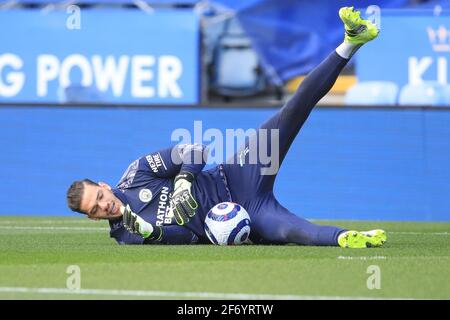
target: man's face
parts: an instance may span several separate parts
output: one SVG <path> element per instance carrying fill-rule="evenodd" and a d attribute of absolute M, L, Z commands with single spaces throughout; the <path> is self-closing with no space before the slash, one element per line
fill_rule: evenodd
<path fill-rule="evenodd" d="M 89 218 L 96 219 L 113 219 L 117 218 L 121 216 L 120 207 L 122 206 L 122 202 L 112 193 L 110 186 L 104 183 L 99 183 L 99 186 L 94 185 L 84 184 L 84 190 L 83 195 L 80 206 L 80 210 L 87 214 Z"/>

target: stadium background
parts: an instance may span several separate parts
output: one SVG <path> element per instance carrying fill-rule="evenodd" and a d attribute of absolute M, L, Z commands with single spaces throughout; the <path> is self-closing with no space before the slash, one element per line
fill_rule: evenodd
<path fill-rule="evenodd" d="M 2 150 L 0 154 L 0 215 L 74 215 L 66 206 L 65 193 L 72 180 L 87 177 L 114 185 L 130 162 L 144 154 L 170 145 L 171 132 L 178 128 L 193 129 L 193 120 L 203 120 L 203 128 L 255 128 L 279 107 L 305 75 L 342 41 L 342 28 L 337 15 L 337 7 L 354 3 L 350 1 L 272 1 L 268 0 L 238 1 L 96 1 L 31 1 L 1 1 L 0 24 L 4 31 L 0 35 L 0 135 Z M 340 78 L 332 92 L 313 113 L 291 149 L 278 177 L 275 193 L 282 203 L 292 211 L 307 218 L 323 219 L 447 221 L 450 208 L 450 90 L 448 84 L 450 42 L 449 1 L 427 1 L 357 1 L 362 8 L 375 4 L 381 7 L 381 33 L 379 39 L 361 50 Z M 104 67 L 108 59 L 116 68 L 117 74 L 109 79 Z M 77 12 L 70 4 L 80 7 L 79 27 L 71 20 Z"/>

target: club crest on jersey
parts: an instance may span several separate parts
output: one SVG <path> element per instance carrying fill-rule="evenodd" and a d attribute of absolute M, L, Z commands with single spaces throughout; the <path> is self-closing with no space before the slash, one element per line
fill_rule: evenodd
<path fill-rule="evenodd" d="M 141 189 L 139 193 L 139 198 L 142 202 L 146 203 L 150 202 L 152 198 L 152 194 L 151 190 L 147 189 Z"/>

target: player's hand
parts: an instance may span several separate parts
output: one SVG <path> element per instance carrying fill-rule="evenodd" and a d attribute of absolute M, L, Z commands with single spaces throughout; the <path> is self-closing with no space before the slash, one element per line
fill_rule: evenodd
<path fill-rule="evenodd" d="M 171 197 L 170 206 L 173 212 L 174 218 L 178 225 L 183 225 L 187 223 L 195 214 L 198 207 L 198 203 L 192 195 L 191 192 L 191 187 L 194 177 L 190 172 L 181 172 L 175 177 L 174 184 L 174 191 Z"/>
<path fill-rule="evenodd" d="M 129 232 L 137 234 L 144 238 L 148 238 L 159 239 L 162 234 L 162 230 L 160 226 L 155 228 L 152 224 L 147 222 L 139 216 L 132 211 L 129 205 L 126 205 L 126 207 L 122 205 L 120 209 L 123 216 L 123 222 L 125 227 Z"/>

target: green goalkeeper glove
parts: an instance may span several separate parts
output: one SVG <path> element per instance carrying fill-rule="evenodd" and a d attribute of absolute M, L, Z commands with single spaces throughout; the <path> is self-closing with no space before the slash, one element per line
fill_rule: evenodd
<path fill-rule="evenodd" d="M 162 235 L 162 227 L 155 227 L 150 223 L 147 222 L 139 216 L 132 211 L 129 205 L 125 206 L 121 206 L 120 210 L 123 216 L 123 222 L 125 227 L 129 232 L 137 234 L 141 236 L 146 239 L 148 238 L 152 240 L 156 240 L 157 241 L 161 239 Z"/>
<path fill-rule="evenodd" d="M 174 191 L 171 197 L 170 206 L 173 211 L 174 217 L 178 225 L 184 225 L 195 215 L 195 211 L 198 207 L 198 203 L 192 195 L 191 192 L 191 186 L 195 176 L 191 173 L 186 171 L 182 171 L 175 177 L 174 184 Z"/>

